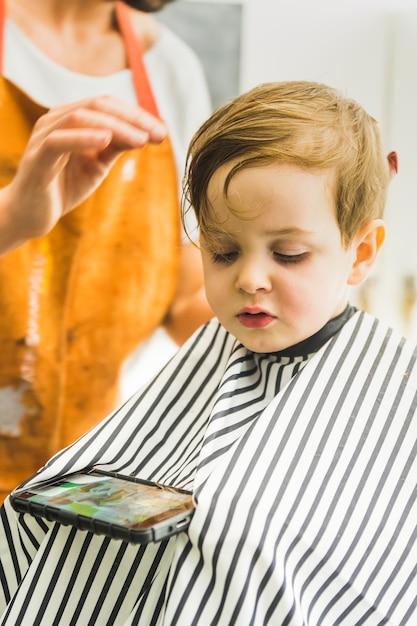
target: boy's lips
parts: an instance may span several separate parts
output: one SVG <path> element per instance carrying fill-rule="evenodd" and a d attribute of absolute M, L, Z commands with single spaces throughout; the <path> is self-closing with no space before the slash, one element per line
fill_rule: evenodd
<path fill-rule="evenodd" d="M 260 307 L 247 307 L 238 312 L 237 317 L 239 321 L 244 327 L 249 328 L 263 328 L 267 326 L 277 318 L 267 311 L 259 308 Z"/>

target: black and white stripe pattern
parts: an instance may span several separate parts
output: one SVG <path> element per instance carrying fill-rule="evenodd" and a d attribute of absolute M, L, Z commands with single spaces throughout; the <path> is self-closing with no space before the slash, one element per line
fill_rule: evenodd
<path fill-rule="evenodd" d="M 146 391 L 140 392 L 107 420 L 58 456 L 38 475 L 37 480 L 94 464 L 184 486 L 195 485 L 197 509 L 188 532 L 161 544 L 139 547 L 15 515 L 7 501 L 2 514 L 0 580 L 7 605 L 0 624 L 49 625 L 196 625 L 221 624 L 291 626 L 417 625 L 417 488 L 417 375 L 415 347 L 366 314 L 358 313 L 312 357 L 281 358 L 248 353 L 214 321 L 194 336 Z"/>

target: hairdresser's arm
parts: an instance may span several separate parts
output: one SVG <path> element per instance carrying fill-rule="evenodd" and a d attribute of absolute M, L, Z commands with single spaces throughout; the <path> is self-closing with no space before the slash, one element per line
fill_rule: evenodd
<path fill-rule="evenodd" d="M 114 98 L 105 96 L 81 101 L 70 105 L 53 108 L 38 120 L 31 135 L 15 176 L 11 183 L 0 190 L 0 254 L 7 252 L 28 240 L 48 233 L 62 216 L 77 206 L 98 187 L 119 155 L 125 150 L 142 147 L 149 142 L 159 143 L 166 135 L 165 127 L 155 118 L 143 110 Z"/>
<path fill-rule="evenodd" d="M 200 251 L 196 245 L 191 244 L 183 244 L 181 258 L 178 288 L 169 313 L 164 323 L 164 328 L 170 336 L 178 345 L 182 345 L 187 338 L 200 326 L 213 317 L 213 313 L 207 302 L 204 287 L 202 264 Z"/>

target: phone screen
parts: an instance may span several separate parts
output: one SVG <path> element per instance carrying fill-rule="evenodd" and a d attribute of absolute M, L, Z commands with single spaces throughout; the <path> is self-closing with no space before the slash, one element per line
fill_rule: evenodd
<path fill-rule="evenodd" d="M 63 477 L 52 483 L 32 487 L 20 492 L 16 492 L 12 498 L 12 505 L 18 510 L 82 528 L 119 537 L 120 533 L 115 535 L 114 528 L 123 528 L 132 531 L 145 531 L 161 525 L 160 533 L 150 536 L 146 534 L 142 536 L 148 540 L 158 540 L 165 535 L 173 534 L 188 526 L 194 507 L 192 496 L 190 492 L 155 483 L 93 471 L 86 473 L 78 473 Z M 173 526 L 163 523 L 173 519 L 179 523 Z M 91 528 L 85 521 L 87 517 L 92 520 Z M 93 521 L 105 523 L 98 526 Z M 106 532 L 107 527 L 114 531 Z M 139 533 L 137 540 L 142 537 Z"/>

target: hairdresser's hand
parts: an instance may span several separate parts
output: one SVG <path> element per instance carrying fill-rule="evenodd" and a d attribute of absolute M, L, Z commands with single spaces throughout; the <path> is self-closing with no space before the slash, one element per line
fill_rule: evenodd
<path fill-rule="evenodd" d="M 40 236 L 49 232 L 61 216 L 75 208 L 97 188 L 106 176 L 114 162 L 123 151 L 142 147 L 149 142 L 160 143 L 166 135 L 166 129 L 160 121 L 142 109 L 127 104 L 115 98 L 106 96 L 82 101 L 69 105 L 54 108 L 39 119 L 34 128 L 14 179 L 8 186 L 0 190 L 0 255 L 32 238 Z"/>

